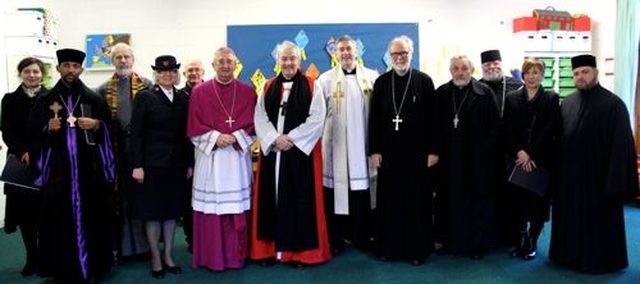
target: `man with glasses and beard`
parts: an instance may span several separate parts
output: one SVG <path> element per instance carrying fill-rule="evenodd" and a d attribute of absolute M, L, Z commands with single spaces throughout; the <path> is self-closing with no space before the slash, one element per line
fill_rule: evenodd
<path fill-rule="evenodd" d="M 453 56 L 450 62 L 451 80 L 438 88 L 436 92 L 440 103 L 441 123 L 439 135 L 443 140 L 443 147 L 439 166 L 441 181 L 436 191 L 435 220 L 437 231 L 437 241 L 443 245 L 439 252 L 467 255 L 476 260 L 482 258 L 484 252 L 497 244 L 495 216 L 491 150 L 498 119 L 498 114 L 491 89 L 487 85 L 480 83 L 471 76 L 474 70 L 473 63 L 465 56 Z"/>
<path fill-rule="evenodd" d="M 429 176 L 430 168 L 437 163 L 441 147 L 437 128 L 438 110 L 433 81 L 428 75 L 410 67 L 413 51 L 413 42 L 408 36 L 400 36 L 392 40 L 387 47 L 392 60 L 392 70 L 380 76 L 375 83 L 370 107 L 369 128 L 369 152 L 372 164 L 378 169 L 377 194 L 377 219 L 375 231 L 375 252 L 381 260 L 404 260 L 413 265 L 422 265 L 433 250 L 432 227 L 432 195 Z"/>
<path fill-rule="evenodd" d="M 130 174 L 132 169 L 128 157 L 128 149 L 130 133 L 130 123 L 132 112 L 132 102 L 140 90 L 154 85 L 151 81 L 132 70 L 135 60 L 132 48 L 125 43 L 118 43 L 111 47 L 111 60 L 115 68 L 115 73 L 104 83 L 97 88 L 96 92 L 108 102 L 111 112 L 112 122 L 109 126 L 116 163 L 117 182 L 115 192 L 117 202 L 116 223 L 115 249 L 121 261 L 146 255 L 150 250 L 146 240 L 143 221 L 132 219 L 129 215 L 131 205 L 128 201 L 133 181 Z"/>
<path fill-rule="evenodd" d="M 628 266 L 623 203 L 638 195 L 638 183 L 634 140 L 627 109 L 623 101 L 617 96 L 599 84 L 595 57 L 591 55 L 580 55 L 572 58 L 573 78 L 577 91 L 565 98 L 561 104 L 561 131 L 559 135 L 558 169 L 563 170 L 557 176 L 557 186 L 553 195 L 551 240 L 550 245 L 550 259 L 559 266 L 587 273 L 610 273 L 624 268 Z"/>

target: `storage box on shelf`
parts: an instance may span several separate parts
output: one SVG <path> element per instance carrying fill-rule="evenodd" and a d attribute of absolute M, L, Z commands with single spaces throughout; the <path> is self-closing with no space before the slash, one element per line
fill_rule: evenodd
<path fill-rule="evenodd" d="M 53 18 L 51 13 L 43 8 L 21 8 L 16 11 L 6 12 L 4 19 L 4 23 L 7 28 L 4 39 L 5 52 L 2 56 L 6 56 L 7 70 L 7 86 L 10 91 L 14 89 L 20 84 L 15 68 L 22 58 L 32 56 L 40 59 L 45 63 L 46 77 L 42 80 L 46 85 L 55 82 L 59 76 L 54 69 L 56 64 L 55 57 L 55 53 L 58 48 L 57 35 L 57 21 Z"/>
<path fill-rule="evenodd" d="M 43 13 L 36 11 L 14 11 L 12 12 L 7 12 L 5 15 L 5 27 L 9 27 L 5 31 L 5 36 L 44 36 L 44 17 Z"/>

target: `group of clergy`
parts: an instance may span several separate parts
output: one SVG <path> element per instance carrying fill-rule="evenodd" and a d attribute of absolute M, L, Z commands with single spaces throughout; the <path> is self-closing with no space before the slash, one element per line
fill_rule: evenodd
<path fill-rule="evenodd" d="M 411 67 L 413 40 L 399 35 L 388 43 L 392 69 L 382 75 L 357 63 L 357 42 L 347 34 L 337 39 L 335 55 L 339 64 L 316 79 L 302 73 L 300 48 L 286 40 L 276 49 L 280 73 L 266 82 L 259 95 L 248 85 L 234 78 L 237 58 L 233 50 L 225 46 L 215 51 L 212 65 L 216 75 L 204 82 L 202 62 L 190 60 L 185 69 L 186 87 L 178 90 L 180 65 L 172 55 L 157 56 L 154 66 L 154 83 L 132 71 L 135 60 L 131 46 L 117 43 L 110 51 L 117 72 L 94 92 L 79 79 L 85 54 L 75 49 L 62 49 L 57 52 L 61 79 L 52 90 L 39 95 L 26 123 L 29 134 L 29 156 L 42 190 L 42 218 L 39 247 L 39 274 L 66 282 L 88 282 L 108 273 L 115 250 L 122 259 L 151 253 L 151 275 L 157 279 L 183 272 L 172 256 L 176 221 L 182 218 L 194 268 L 203 267 L 213 271 L 242 268 L 247 258 L 267 267 L 280 262 L 299 267 L 327 262 L 349 244 L 384 261 L 400 260 L 421 266 L 439 244 L 437 252 L 471 256 L 474 260 L 498 246 L 514 246 L 511 255 L 528 259 L 535 257 L 536 243 L 552 198 L 554 214 L 550 256 L 555 263 L 575 270 L 598 273 L 616 271 L 627 266 L 622 203 L 638 191 L 633 139 L 625 104 L 598 84 L 595 56 L 583 55 L 572 58 L 576 91 L 559 106 L 557 95 L 540 87 L 545 64 L 533 58 L 523 64 L 523 81 L 503 75 L 499 50 L 482 52 L 483 80 L 473 79 L 474 63 L 463 54 L 450 58 L 451 80 L 436 89 L 430 76 Z M 508 183 L 506 164 L 530 174 L 543 167 L 551 171 L 551 180 L 542 196 L 513 193 L 529 191 Z M 512 211 L 526 203 L 542 214 L 532 216 L 527 211 L 514 220 Z M 259 142 L 257 168 L 252 167 L 252 144 Z M 549 155 L 557 156 L 551 164 L 544 161 Z"/>

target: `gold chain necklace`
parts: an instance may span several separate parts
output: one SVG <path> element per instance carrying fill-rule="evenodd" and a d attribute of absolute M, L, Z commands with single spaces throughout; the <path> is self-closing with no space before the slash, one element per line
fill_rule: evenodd
<path fill-rule="evenodd" d="M 215 94 L 220 104 L 228 118 L 228 119 L 224 121 L 229 125 L 229 128 L 231 128 L 233 123 L 235 122 L 232 117 L 233 111 L 235 106 L 236 96 L 237 86 L 236 82 L 232 80 L 232 84 L 234 85 L 233 96 L 232 104 L 231 108 L 231 112 L 228 112 L 221 99 L 217 90 L 215 80 L 214 78 L 214 82 L 212 82 Z"/>
<path fill-rule="evenodd" d="M 71 128 L 75 127 L 75 123 L 77 120 L 77 119 L 73 114 L 74 111 L 77 106 L 79 105 L 80 95 L 78 95 L 78 97 L 74 105 L 72 105 L 72 108 L 69 108 L 65 101 L 59 93 L 59 98 L 60 98 L 65 108 L 67 109 L 68 113 L 68 117 L 66 120 Z"/>

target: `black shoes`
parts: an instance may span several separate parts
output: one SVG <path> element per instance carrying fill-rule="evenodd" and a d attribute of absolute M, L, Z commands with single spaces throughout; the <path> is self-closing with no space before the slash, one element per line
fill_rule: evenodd
<path fill-rule="evenodd" d="M 450 253 L 450 252 L 446 246 L 443 246 L 435 250 L 435 254 L 438 255 L 446 255 Z"/>
<path fill-rule="evenodd" d="M 524 260 L 531 260 L 535 258 L 536 257 L 537 241 L 536 239 L 531 238 L 527 238 L 527 243 L 526 241 L 525 246 L 523 249 L 523 254 L 522 256 Z"/>
<path fill-rule="evenodd" d="M 307 264 L 301 262 L 295 261 L 291 261 L 287 263 L 289 264 L 289 265 L 294 268 L 301 269 L 307 267 Z"/>
<path fill-rule="evenodd" d="M 164 278 L 165 274 L 164 268 L 158 271 L 156 271 L 152 269 L 151 274 L 153 278 L 160 279 Z"/>
<path fill-rule="evenodd" d="M 35 274 L 37 271 L 38 265 L 33 262 L 29 262 L 29 260 L 24 266 L 22 270 L 21 271 L 21 275 L 27 277 L 25 276 L 30 276 Z"/>
<path fill-rule="evenodd" d="M 173 266 L 169 266 L 163 259 L 162 263 L 164 270 L 165 270 L 169 273 L 174 274 L 181 274 L 182 272 L 182 270 L 180 266 L 179 265 Z"/>
<path fill-rule="evenodd" d="M 481 250 L 476 250 L 478 251 L 475 251 L 470 254 L 470 258 L 473 260 L 479 260 L 483 258 L 484 254 Z"/>
<path fill-rule="evenodd" d="M 275 258 L 264 258 L 266 259 L 256 260 L 255 262 L 257 265 L 265 267 L 269 267 L 275 265 L 276 263 L 276 262 Z"/>
<path fill-rule="evenodd" d="M 523 237 L 518 247 L 513 248 L 510 254 L 513 257 L 521 257 L 525 260 L 530 260 L 535 258 L 536 256 L 537 240 L 526 236 L 527 237 Z"/>

